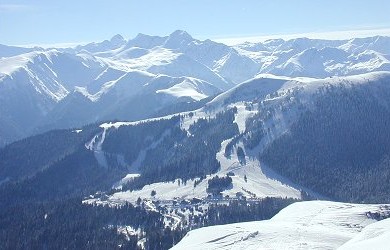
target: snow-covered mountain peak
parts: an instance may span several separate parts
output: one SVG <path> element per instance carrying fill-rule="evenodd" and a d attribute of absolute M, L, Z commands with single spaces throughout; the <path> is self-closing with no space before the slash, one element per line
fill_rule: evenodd
<path fill-rule="evenodd" d="M 177 30 L 170 34 L 165 42 L 164 47 L 172 49 L 178 49 L 183 48 L 183 47 L 188 45 L 190 42 L 194 41 L 194 38 L 186 32 L 181 30 Z"/>
<path fill-rule="evenodd" d="M 147 49 L 151 49 L 157 46 L 159 46 L 163 45 L 163 44 L 167 38 L 165 37 L 156 36 L 152 36 L 140 33 L 134 38 L 129 40 L 126 45 L 125 48 L 137 47 Z"/>
<path fill-rule="evenodd" d="M 390 37 L 384 36 L 373 36 L 375 37 L 358 38 L 354 38 L 339 46 L 341 48 L 346 51 L 352 53 L 360 53 L 366 50 L 374 50 L 381 53 L 388 54 L 390 53 Z"/>
<path fill-rule="evenodd" d="M 269 48 L 274 49 L 276 48 L 287 41 L 283 40 L 285 39 L 278 38 L 280 39 L 269 39 L 263 42 L 264 45 Z"/>
<path fill-rule="evenodd" d="M 262 43 L 258 43 L 246 42 L 245 43 L 237 45 L 236 47 L 249 51 L 255 52 L 264 51 L 269 51 L 270 49 L 270 48 L 266 46 Z"/>
<path fill-rule="evenodd" d="M 139 33 L 134 39 L 129 40 L 125 46 L 94 55 L 116 60 L 139 59 L 137 63 L 145 64 L 145 58 L 158 48 L 170 49 L 174 53 L 180 53 L 209 68 L 230 82 L 237 84 L 252 78 L 259 73 L 269 73 L 294 77 L 301 76 L 320 78 L 335 75 L 351 75 L 374 71 L 382 71 L 387 70 L 388 50 L 390 38 L 381 36 L 346 40 L 334 40 L 312 39 L 304 37 L 287 40 L 275 39 L 257 43 L 245 43 L 232 47 L 207 40 L 203 41 L 195 39 L 185 31 L 177 30 L 167 36 L 152 36 Z M 357 55 L 371 50 L 383 54 L 383 58 L 378 56 L 375 63 L 372 58 L 364 57 L 357 57 Z"/>
<path fill-rule="evenodd" d="M 105 40 L 101 42 L 93 42 L 85 45 L 81 45 L 76 47 L 76 51 L 80 52 L 81 51 L 87 51 L 91 53 L 99 53 L 117 49 L 125 45 L 126 41 L 121 35 L 115 35 L 109 40 Z"/>
<path fill-rule="evenodd" d="M 5 75 L 9 75 L 16 71 L 20 68 L 24 67 L 27 63 L 31 61 L 31 55 L 30 53 L 26 53 L 28 54 L 19 55 L 11 57 L 5 58 L 0 58 L 0 72 Z M 34 54 L 37 52 L 30 52 Z"/>
<path fill-rule="evenodd" d="M 44 51 L 34 51 L 19 55 L 17 55 L 12 57 L 0 58 L 0 73 L 10 75 L 14 72 L 22 68 L 28 68 L 26 67 L 35 63 L 52 63 L 52 58 L 56 56 L 58 56 L 59 52 L 57 50 L 53 49 L 52 50 Z"/>
<path fill-rule="evenodd" d="M 311 45 L 312 40 L 308 38 L 304 37 L 301 38 L 298 38 L 289 40 L 284 43 L 280 46 L 283 46 L 280 48 L 285 48 L 297 50 L 301 50 L 305 49 L 312 46 Z"/>
<path fill-rule="evenodd" d="M 173 32 L 169 35 L 170 38 L 177 39 L 193 39 L 191 35 L 185 31 L 183 30 L 177 30 Z"/>
<path fill-rule="evenodd" d="M 181 77 L 178 83 L 169 88 L 156 91 L 156 93 L 164 94 L 172 96 L 178 98 L 183 97 L 194 100 L 198 101 L 207 97 L 217 94 L 220 90 L 207 82 L 190 77 Z"/>
<path fill-rule="evenodd" d="M 313 48 L 308 48 L 287 60 L 285 64 L 282 65 L 278 68 L 282 71 L 284 71 L 290 76 L 305 76 L 316 77 L 321 78 L 327 76 L 327 74 L 324 69 L 324 61 L 322 56 L 320 52 L 316 48 L 312 47 Z M 277 73 L 279 72 L 274 72 Z"/>
<path fill-rule="evenodd" d="M 115 47 L 119 47 L 125 44 L 126 42 L 126 41 L 123 37 L 122 35 L 118 34 L 114 36 L 110 39 L 111 45 L 112 43 Z"/>
<path fill-rule="evenodd" d="M 9 46 L 0 44 L 0 58 L 3 57 L 10 57 L 15 56 L 26 53 L 34 51 L 42 51 L 45 49 L 36 46 L 33 48 L 28 48 L 13 46 Z"/>

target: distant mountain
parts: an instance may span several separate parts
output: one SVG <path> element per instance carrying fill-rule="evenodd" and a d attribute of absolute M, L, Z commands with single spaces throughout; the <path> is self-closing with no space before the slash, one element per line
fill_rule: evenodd
<path fill-rule="evenodd" d="M 207 82 L 195 78 L 187 77 L 172 77 L 164 75 L 155 75 L 139 71 L 127 72 L 116 80 L 103 85 L 99 92 L 93 94 L 89 94 L 87 88 L 78 88 L 63 99 L 45 116 L 45 123 L 41 124 L 42 128 L 46 127 L 51 128 L 79 127 L 89 123 L 98 121 L 119 119 L 124 120 L 134 120 L 145 119 L 151 117 L 170 106 L 191 103 L 195 103 L 209 96 L 213 96 L 221 92 L 221 90 Z"/>
<path fill-rule="evenodd" d="M 106 40 L 102 42 L 98 43 L 91 43 L 84 45 L 77 46 L 75 49 L 78 51 L 82 51 L 84 50 L 93 53 L 103 52 L 105 51 L 117 49 L 124 45 L 126 41 L 120 34 L 113 36 L 110 40 Z"/>
<path fill-rule="evenodd" d="M 63 53 L 51 49 L 50 51 L 34 52 L 6 58 L 0 59 L 0 98 L 1 130 L 5 132 L 0 135 L 0 142 L 3 143 L 12 141 L 16 139 L 30 135 L 34 133 L 34 129 L 54 107 L 57 103 L 65 97 L 75 86 L 84 84 L 92 80 L 96 74 L 103 70 L 103 65 L 92 56 L 84 55 L 75 55 Z"/>
<path fill-rule="evenodd" d="M 0 69 L 1 107 L 0 130 L 5 132 L 0 135 L 0 146 L 38 132 L 42 132 L 55 128 L 65 128 L 78 126 L 104 119 L 138 119 L 151 117 L 161 111 L 170 109 L 174 111 L 171 107 L 180 103 L 190 107 L 187 103 L 192 103 L 217 94 L 231 87 L 232 84 L 201 63 L 181 53 L 177 53 L 169 49 L 162 47 L 153 48 L 133 58 L 128 55 L 136 53 L 136 48 L 132 47 L 126 52 L 126 47 L 133 42 L 127 42 L 120 36 L 115 36 L 109 41 L 88 44 L 84 46 L 79 46 L 74 49 L 58 50 L 36 51 L 0 59 Z M 169 47 L 176 46 L 175 41 L 180 42 L 183 37 L 175 33 L 163 40 L 162 45 Z M 148 47 L 147 41 L 150 37 L 140 35 L 133 43 L 137 41 L 143 43 Z M 119 52 L 112 57 L 100 57 L 102 53 L 115 50 Z"/>
<path fill-rule="evenodd" d="M 375 37 L 336 41 L 301 38 L 285 41 L 281 39 L 269 40 L 262 43 L 246 43 L 235 46 L 229 46 L 209 40 L 201 41 L 194 38 L 185 31 L 178 30 L 167 36 L 163 37 L 140 34 L 133 39 L 127 40 L 118 35 L 102 42 L 78 46 L 74 48 L 58 49 L 27 48 L 7 46 L 0 47 L 0 105 L 0 132 L 0 146 L 23 137 L 55 128 L 66 128 L 107 119 L 137 120 L 152 117 L 162 112 L 180 110 L 184 108 L 199 107 L 196 103 L 204 99 L 230 89 L 240 83 L 262 74 L 271 74 L 283 76 L 322 78 L 332 76 L 342 76 L 390 70 L 390 54 L 387 50 L 390 38 L 386 37 Z"/>
<path fill-rule="evenodd" d="M 15 46 L 11 46 L 3 45 L 0 44 L 0 58 L 3 57 L 10 57 L 35 51 L 42 51 L 45 49 L 37 47 L 31 48 L 27 48 Z"/>

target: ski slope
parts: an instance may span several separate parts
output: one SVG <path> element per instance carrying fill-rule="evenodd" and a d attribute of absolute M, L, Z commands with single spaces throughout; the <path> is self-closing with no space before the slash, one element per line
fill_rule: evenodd
<path fill-rule="evenodd" d="M 225 155 L 226 146 L 234 139 L 230 138 L 221 143 L 221 148 L 216 154 L 216 158 L 220 163 L 221 167 L 216 173 L 208 175 L 197 186 L 194 182 L 200 179 L 189 180 L 185 183 L 179 181 L 151 183 L 139 190 L 129 191 L 119 191 L 109 197 L 108 202 L 119 203 L 127 201 L 134 202 L 139 198 L 151 199 L 150 195 L 153 190 L 157 191 L 155 198 L 159 200 L 172 200 L 176 198 L 184 199 L 199 198 L 204 198 L 208 196 L 206 190 L 210 179 L 216 176 L 232 175 L 232 187 L 222 192 L 223 196 L 235 197 L 239 192 L 249 198 L 279 197 L 300 198 L 302 189 L 316 198 L 327 199 L 311 191 L 302 187 L 279 175 L 257 159 L 258 154 L 267 147 L 267 145 L 280 136 L 289 131 L 290 126 L 298 119 L 299 115 L 304 109 L 299 110 L 291 100 L 297 100 L 305 105 L 306 109 L 310 109 L 315 101 L 315 96 L 321 88 L 332 85 L 337 86 L 341 85 L 348 88 L 359 84 L 386 84 L 386 80 L 390 77 L 389 73 L 375 73 L 362 74 L 362 75 L 321 79 L 280 77 L 269 75 L 262 75 L 250 81 L 245 82 L 226 92 L 221 94 L 208 103 L 201 109 L 181 114 L 181 128 L 189 133 L 189 127 L 200 118 L 214 117 L 218 112 L 235 107 L 237 111 L 234 122 L 238 125 L 240 133 L 244 133 L 246 129 L 246 121 L 260 112 L 271 110 L 273 115 L 263 121 L 264 127 L 267 132 L 263 137 L 258 146 L 251 150 L 246 148 L 241 141 L 237 142 L 229 155 Z M 120 126 L 135 125 L 139 123 L 139 122 L 126 122 L 106 123 L 100 126 L 105 129 L 115 129 Z M 238 147 L 242 148 L 245 153 L 245 160 L 238 159 L 237 152 Z M 161 119 L 169 119 L 173 115 L 145 120 L 142 122 L 155 121 Z M 141 160 L 134 164 L 138 169 L 142 164 Z M 251 109 L 247 109 L 248 102 L 253 104 Z M 373 95 L 380 95 L 373 87 Z M 258 109 L 258 105 L 262 105 L 262 109 Z M 256 103 L 252 103 L 256 99 Z"/>
<path fill-rule="evenodd" d="M 145 199 L 150 199 L 152 190 L 158 191 L 153 198 L 159 200 L 173 200 L 176 198 L 184 199 L 199 198 L 205 198 L 209 195 L 206 191 L 208 185 L 208 181 L 215 176 L 225 176 L 232 173 L 233 184 L 231 188 L 222 192 L 223 196 L 235 197 L 237 193 L 242 193 L 244 196 L 252 198 L 278 197 L 301 198 L 301 187 L 297 186 L 263 166 L 260 163 L 256 158 L 250 155 L 246 156 L 244 161 L 239 161 L 235 147 L 231 155 L 225 156 L 225 149 L 227 145 L 233 138 L 221 142 L 221 148 L 216 155 L 216 159 L 220 162 L 221 167 L 216 173 L 209 175 L 198 184 L 194 185 L 198 178 L 192 180 L 188 180 L 185 184 L 179 180 L 171 182 L 163 182 L 153 183 L 145 186 L 140 190 L 117 192 L 108 197 L 107 202 L 118 204 L 125 202 L 130 202 L 135 203 L 138 197 Z M 250 117 L 254 115 L 258 111 L 247 111 L 243 102 L 238 102 L 231 106 L 237 107 L 237 113 L 234 121 L 238 126 L 240 132 L 245 131 L 245 121 Z M 197 120 L 212 115 L 202 110 L 193 111 L 193 116 L 184 115 L 181 124 L 181 128 L 188 131 L 189 126 Z M 115 129 L 121 126 L 136 125 L 137 123 L 116 122 L 118 123 L 106 123 L 99 126 L 105 129 Z M 141 162 L 134 162 L 133 165 L 139 167 Z M 92 198 L 89 202 L 93 203 L 98 200 Z M 172 116 L 168 116 L 160 119 L 166 119 Z M 150 119 L 145 121 L 157 120 L 155 119 Z"/>

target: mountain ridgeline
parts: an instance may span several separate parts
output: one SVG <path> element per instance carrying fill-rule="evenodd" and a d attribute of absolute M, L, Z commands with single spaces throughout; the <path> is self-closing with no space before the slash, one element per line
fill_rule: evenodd
<path fill-rule="evenodd" d="M 108 120 L 138 120 L 154 117 L 159 114 L 190 110 L 195 107 L 199 107 L 198 102 L 204 99 L 221 93 L 260 74 L 271 74 L 295 77 L 305 77 L 322 78 L 332 76 L 342 76 L 390 70 L 390 57 L 387 49 L 390 45 L 390 38 L 378 36 L 361 39 L 339 40 L 326 40 L 299 38 L 285 41 L 281 39 L 269 40 L 262 43 L 246 43 L 235 46 L 230 46 L 209 40 L 201 41 L 192 37 L 184 31 L 176 31 L 168 36 L 159 37 L 140 34 L 135 38 L 126 40 L 119 35 L 103 42 L 63 49 L 23 48 L 8 46 L 0 46 L 0 140 L 0 147 L 16 140 L 54 129 L 80 127 L 86 124 Z"/>

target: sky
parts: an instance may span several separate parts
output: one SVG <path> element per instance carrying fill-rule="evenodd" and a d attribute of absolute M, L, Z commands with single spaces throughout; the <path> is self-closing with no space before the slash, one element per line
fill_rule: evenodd
<path fill-rule="evenodd" d="M 135 37 L 139 33 L 163 36 L 168 35 L 178 29 L 186 31 L 196 38 L 201 39 L 211 39 L 230 42 L 271 37 L 312 36 L 316 34 L 331 38 L 331 34 L 338 37 L 355 35 L 366 36 L 379 34 L 390 36 L 390 0 L 240 0 L 142 0 L 138 1 L 128 0 L 70 0 L 64 1 L 42 0 L 0 0 L 0 44 L 15 45 L 35 45 L 96 42 L 108 39 L 117 34 L 121 34 L 127 39 Z"/>

